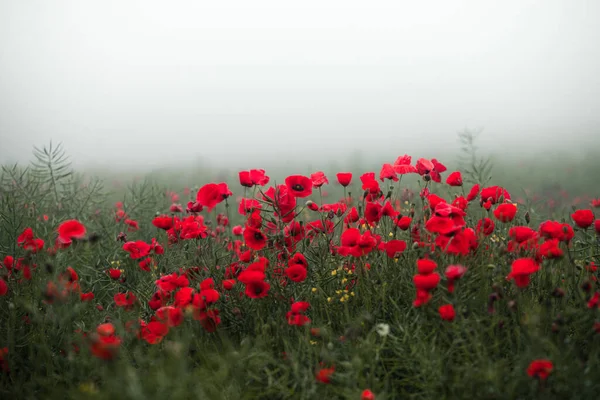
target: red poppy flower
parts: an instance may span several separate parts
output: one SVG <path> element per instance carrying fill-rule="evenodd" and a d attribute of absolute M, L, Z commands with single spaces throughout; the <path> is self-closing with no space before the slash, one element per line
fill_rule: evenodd
<path fill-rule="evenodd" d="M 530 377 L 534 378 L 538 378 L 541 380 L 546 380 L 552 371 L 553 369 L 553 364 L 550 360 L 544 359 L 539 359 L 531 362 L 527 369 L 527 373 Z"/>
<path fill-rule="evenodd" d="M 434 169 L 434 165 L 431 161 L 424 158 L 421 158 L 417 160 L 416 167 L 417 170 L 420 175 L 424 175 L 429 173 Z"/>
<path fill-rule="evenodd" d="M 264 233 L 260 231 L 260 230 L 250 226 L 246 226 L 243 233 L 244 240 L 247 246 L 254 250 L 260 250 L 265 247 L 267 242 L 267 238 Z"/>
<path fill-rule="evenodd" d="M 440 275 L 436 273 L 431 273 L 426 275 L 418 274 L 413 276 L 413 281 L 416 288 L 420 290 L 431 291 L 436 288 L 440 281 Z"/>
<path fill-rule="evenodd" d="M 463 184 L 462 176 L 460 172 L 456 171 L 457 172 L 453 172 L 447 177 L 446 182 L 449 186 L 462 186 Z"/>
<path fill-rule="evenodd" d="M 90 351 L 96 357 L 105 360 L 110 360 L 115 358 L 121 343 L 121 339 L 115 335 L 115 330 L 113 325 L 109 323 L 98 325 L 95 336 L 91 336 Z"/>
<path fill-rule="evenodd" d="M 142 324 L 139 336 L 149 344 L 157 344 L 161 342 L 164 337 L 168 334 L 169 330 L 169 326 L 165 323 L 157 321 L 152 321 L 147 324 Z"/>
<path fill-rule="evenodd" d="M 509 232 L 509 236 L 518 243 L 522 243 L 526 241 L 534 238 L 537 236 L 537 232 L 531 228 L 526 226 L 516 226 L 510 228 Z"/>
<path fill-rule="evenodd" d="M 302 313 L 307 311 L 310 306 L 309 302 L 298 301 L 300 302 L 294 302 L 291 306 L 290 311 L 285 315 L 289 325 L 301 326 L 310 323 L 310 319 Z"/>
<path fill-rule="evenodd" d="M 437 267 L 437 263 L 434 261 L 430 259 L 418 259 L 417 262 L 417 269 L 419 274 L 424 275 L 432 274 Z"/>
<path fill-rule="evenodd" d="M 312 194 L 312 190 L 313 184 L 310 178 L 300 175 L 293 175 L 289 176 L 285 179 L 285 183 L 289 190 L 292 195 L 296 197 L 302 198 L 310 196 Z"/>
<path fill-rule="evenodd" d="M 479 184 L 475 184 L 470 190 L 467 196 L 467 201 L 471 202 L 472 201 L 479 195 L 480 186 Z"/>
<path fill-rule="evenodd" d="M 547 238 L 552 238 L 557 239 L 563 242 L 569 242 L 574 236 L 574 231 L 572 227 L 568 224 L 554 221 L 545 221 L 540 224 L 539 231 L 541 236 Z"/>
<path fill-rule="evenodd" d="M 330 368 L 323 368 L 318 370 L 315 376 L 316 380 L 319 382 L 327 384 L 331 383 L 331 377 L 335 371 L 335 370 L 334 366 Z"/>
<path fill-rule="evenodd" d="M 383 164 L 379 177 L 382 182 L 386 179 L 394 181 L 398 181 L 399 180 L 393 166 L 391 164 L 387 163 Z"/>
<path fill-rule="evenodd" d="M 112 268 L 108 270 L 108 275 L 109 275 L 111 279 L 116 280 L 120 278 L 121 276 L 121 270 Z"/>
<path fill-rule="evenodd" d="M 189 287 L 183 287 L 176 292 L 173 305 L 176 307 L 183 308 L 191 304 L 193 300 L 195 292 L 193 288 Z"/>
<path fill-rule="evenodd" d="M 197 194 L 197 198 L 196 199 L 199 204 L 207 208 L 208 211 L 211 211 L 216 205 L 220 203 L 228 197 L 232 195 L 226 183 L 209 183 L 200 188 Z"/>
<path fill-rule="evenodd" d="M 189 213 L 195 214 L 199 213 L 203 210 L 203 206 L 197 201 L 193 202 L 191 201 L 187 203 L 186 212 Z"/>
<path fill-rule="evenodd" d="M 127 292 L 125 293 L 118 293 L 114 295 L 114 300 L 117 307 L 121 307 L 128 311 L 132 309 L 136 303 L 137 299 L 133 292 Z"/>
<path fill-rule="evenodd" d="M 401 218 L 396 220 L 395 224 L 402 230 L 405 231 L 409 229 L 412 222 L 412 218 L 406 216 L 402 216 Z"/>
<path fill-rule="evenodd" d="M 491 204 L 495 204 L 499 201 L 502 196 L 505 201 L 511 199 L 509 192 L 503 188 L 499 186 L 491 186 L 481 190 L 481 201 L 484 202 L 490 201 Z"/>
<path fill-rule="evenodd" d="M 157 319 L 161 322 L 165 324 L 169 327 L 174 327 L 179 326 L 183 322 L 184 318 L 183 311 L 179 308 L 177 308 L 172 306 L 160 307 L 156 312 Z"/>
<path fill-rule="evenodd" d="M 468 200 L 462 196 L 458 196 L 460 197 L 456 197 L 452 202 L 451 205 L 464 211 L 468 208 Z"/>
<path fill-rule="evenodd" d="M 500 221 L 505 223 L 513 220 L 516 214 L 517 210 L 517 205 L 510 203 L 504 203 L 499 205 L 493 212 L 495 217 Z"/>
<path fill-rule="evenodd" d="M 351 184 L 352 177 L 352 173 L 348 172 L 339 172 L 341 173 L 337 173 L 336 178 L 337 176 L 338 183 L 344 187 L 346 187 Z"/>
<path fill-rule="evenodd" d="M 590 227 L 594 222 L 595 217 L 591 209 L 584 209 L 582 210 L 578 210 L 574 212 L 571 216 L 576 225 L 582 229 L 586 229 Z"/>
<path fill-rule="evenodd" d="M 371 195 L 375 196 L 380 194 L 381 190 L 379 184 L 375 178 L 375 172 L 368 172 L 361 175 L 360 179 L 362 183 L 362 190 L 368 191 Z"/>
<path fill-rule="evenodd" d="M 292 192 L 286 185 L 278 185 L 277 188 L 271 187 L 264 193 L 264 199 L 278 208 L 276 215 L 280 217 L 284 223 L 291 222 L 295 216 L 294 210 L 296 206 L 297 202 L 295 195 Z M 312 182 L 311 182 L 310 190 L 312 191 Z"/>
<path fill-rule="evenodd" d="M 514 279 L 517 286 L 521 288 L 527 287 L 530 281 L 530 275 L 538 271 L 540 268 L 539 264 L 532 258 L 519 258 L 512 263 L 511 271 L 507 277 L 507 280 L 511 280 Z"/>
<path fill-rule="evenodd" d="M 307 275 L 307 269 L 301 265 L 299 264 L 293 264 L 284 270 L 284 271 L 286 275 L 291 281 L 296 282 L 302 282 L 306 279 Z"/>
<path fill-rule="evenodd" d="M 359 222 L 360 217 L 356 208 L 357 207 L 352 207 L 349 212 L 344 219 L 344 222 L 348 224 L 357 222 L 358 220 Z"/>
<path fill-rule="evenodd" d="M 559 243 L 560 243 L 558 239 L 548 239 L 538 247 L 538 256 L 549 259 L 560 258 L 564 255 L 563 250 L 559 247 Z"/>
<path fill-rule="evenodd" d="M 325 184 L 328 184 L 329 182 L 327 178 L 323 172 L 319 171 L 318 172 L 311 174 L 311 179 L 314 187 L 318 188 Z"/>
<path fill-rule="evenodd" d="M 261 169 L 253 169 L 249 171 L 243 171 L 239 172 L 240 185 L 250 187 L 257 185 L 264 186 L 269 182 L 270 178 L 265 175 L 265 170 Z"/>
<path fill-rule="evenodd" d="M 445 272 L 445 276 L 448 282 L 448 292 L 453 293 L 455 285 L 455 281 L 460 279 L 467 272 L 467 268 L 461 265 L 451 265 L 446 268 Z"/>
<path fill-rule="evenodd" d="M 403 253 L 407 246 L 406 242 L 402 240 L 398 240 L 394 239 L 395 240 L 390 240 L 389 242 L 385 243 L 385 249 L 386 253 L 389 258 L 397 258 Z"/>
<path fill-rule="evenodd" d="M 8 286 L 5 280 L 1 278 L 0 279 L 0 296 L 5 296 L 8 292 Z"/>
<path fill-rule="evenodd" d="M 95 296 L 93 292 L 88 292 L 86 293 L 81 293 L 80 296 L 80 300 L 83 302 L 88 302 L 93 300 Z"/>
<path fill-rule="evenodd" d="M 361 393 L 361 397 L 360 400 L 375 400 L 376 396 L 375 395 L 371 390 L 367 389 L 366 389 Z"/>
<path fill-rule="evenodd" d="M 159 229 L 168 230 L 172 228 L 174 223 L 174 217 L 166 215 L 161 215 L 156 217 L 152 220 L 152 224 Z"/>
<path fill-rule="evenodd" d="M 397 158 L 393 165 L 393 167 L 396 173 L 402 175 L 412 173 L 417 173 L 416 167 L 411 165 L 411 160 L 412 160 L 411 156 L 405 155 Z"/>
<path fill-rule="evenodd" d="M 380 221 L 382 214 L 382 208 L 381 204 L 372 202 L 367 202 L 364 214 L 365 218 L 370 225 L 375 225 Z"/>
<path fill-rule="evenodd" d="M 454 308 L 452 304 L 447 304 L 439 307 L 438 310 L 439 313 L 441 318 L 446 321 L 452 321 L 455 319 L 456 313 Z"/>
<path fill-rule="evenodd" d="M 430 207 L 433 211 L 439 204 L 447 203 L 446 200 L 439 196 L 435 194 L 427 194 L 426 197 Z"/>
<path fill-rule="evenodd" d="M 64 245 L 72 243 L 72 239 L 80 239 L 84 238 L 86 233 L 86 229 L 84 225 L 80 222 L 76 220 L 67 220 L 60 224 L 58 228 L 58 241 Z"/>
<path fill-rule="evenodd" d="M 152 249 L 151 245 L 148 244 L 143 241 L 138 241 L 134 242 L 133 241 L 127 242 L 123 245 L 123 250 L 127 251 L 130 255 L 130 259 L 137 259 L 142 258 L 148 255 Z"/>
<path fill-rule="evenodd" d="M 594 224 L 594 228 L 597 235 L 600 235 L 600 219 L 596 219 L 598 220 L 595 220 Z"/>
<path fill-rule="evenodd" d="M 263 298 L 267 296 L 270 288 L 270 284 L 266 282 L 261 280 L 262 281 L 251 281 L 245 284 L 246 285 L 245 292 L 246 296 L 254 299 Z"/>

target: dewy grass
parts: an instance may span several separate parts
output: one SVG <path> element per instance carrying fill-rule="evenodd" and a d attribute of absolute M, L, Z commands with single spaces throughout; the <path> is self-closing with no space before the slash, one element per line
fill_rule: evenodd
<path fill-rule="evenodd" d="M 555 178 L 565 171 L 554 165 L 554 181 L 547 181 L 548 167 L 529 169 L 491 161 L 477 154 L 474 134 L 461 134 L 465 155 L 458 170 L 448 170 L 441 160 L 402 156 L 383 164 L 379 172 L 352 173 L 335 171 L 291 175 L 275 183 L 263 169 L 244 170 L 225 183 L 200 178 L 192 188 L 174 187 L 172 182 L 145 177 L 113 185 L 110 180 L 91 178 L 73 171 L 60 145 L 35 150 L 35 161 L 29 167 L 3 166 L 0 195 L 0 398 L 202 399 L 508 399 L 597 398 L 600 390 L 600 290 L 597 283 L 600 252 L 597 187 L 590 185 L 590 161 L 564 175 L 564 186 Z"/>

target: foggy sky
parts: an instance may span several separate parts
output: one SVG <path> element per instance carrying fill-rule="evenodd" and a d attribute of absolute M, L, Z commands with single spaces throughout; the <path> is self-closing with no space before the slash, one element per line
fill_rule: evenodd
<path fill-rule="evenodd" d="M 517 149 L 518 144 L 573 145 L 600 133 L 600 1 L 584 1 L 300 1 L 50 1 L 0 0 L 0 162 L 29 161 L 32 146 L 61 141 L 77 165 L 152 165 L 199 159 L 225 165 L 260 167 L 265 158 L 318 160 L 346 156 L 356 149 L 384 155 L 388 163 L 404 152 L 420 152 L 414 156 L 434 157 L 436 151 L 458 148 L 456 132 L 465 128 L 485 128 L 481 141 L 488 148 Z"/>

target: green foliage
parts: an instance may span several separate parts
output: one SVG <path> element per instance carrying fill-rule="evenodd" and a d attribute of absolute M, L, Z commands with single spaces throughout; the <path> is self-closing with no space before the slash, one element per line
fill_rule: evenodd
<path fill-rule="evenodd" d="M 595 398 L 600 388 L 600 335 L 593 330 L 599 309 L 586 306 L 597 286 L 598 273 L 584 268 L 592 262 L 600 263 L 600 243 L 590 231 L 579 230 L 563 258 L 545 261 L 527 288 L 520 289 L 506 279 L 515 256 L 506 252 L 511 225 L 526 225 L 524 211 L 532 211 L 532 226 L 547 218 L 569 221 L 570 204 L 564 202 L 551 209 L 542 201 L 528 201 L 511 224 L 498 224 L 493 236 L 481 237 L 477 251 L 466 257 L 434 252 L 440 275 L 447 265 L 461 264 L 469 269 L 451 294 L 443 280 L 428 305 L 414 308 L 416 260 L 425 257 L 425 248 L 413 246 L 409 231 L 398 230 L 390 219 L 384 218 L 373 231 L 385 240 L 401 239 L 410 245 L 396 260 L 378 251 L 356 260 L 332 254 L 328 242 L 338 244 L 344 218 L 333 215 L 334 234 L 318 233 L 313 240 L 303 239 L 296 248 L 308 259 L 309 273 L 306 282 L 282 284 L 272 270 L 281 266 L 277 248 L 270 244 L 261 254 L 269 259 L 270 295 L 262 300 L 245 297 L 241 283 L 228 292 L 221 288 L 225 268 L 239 259 L 228 246 L 233 239 L 228 229 L 220 237 L 181 241 L 167 246 L 167 235 L 150 224 L 156 213 L 167 213 L 171 202 L 167 194 L 172 184 L 145 177 L 107 194 L 102 181 L 73 172 L 60 146 L 35 150 L 35 160 L 30 167 L 8 166 L 2 167 L 0 215 L 0 259 L 9 254 L 34 266 L 31 280 L 24 279 L 23 271 L 0 269 L 0 274 L 8 280 L 9 294 L 0 298 L 0 348 L 7 347 L 10 373 L 0 373 L 0 398 L 155 399 L 359 399 L 361 391 L 369 387 L 380 399 L 470 399 L 538 399 Z M 212 276 L 221 295 L 218 305 L 222 322 L 212 334 L 189 315 L 158 344 L 149 345 L 127 329 L 128 321 L 148 320 L 155 314 L 148 305 L 159 276 L 198 266 L 189 283 L 196 289 L 202 280 Z M 100 241 L 80 240 L 54 254 L 28 252 L 17 246 L 17 238 L 27 226 L 52 249 L 58 224 L 70 218 L 80 220 Z M 123 342 L 114 361 L 95 358 L 82 332 L 92 335 L 98 324 L 111 320 Z M 115 239 L 123 231 L 129 240 L 158 241 L 165 246 L 165 254 L 154 256 L 156 267 L 144 272 Z M 491 161 L 477 156 L 474 133 L 465 132 L 460 135 L 467 153 L 461 172 L 472 183 L 490 184 Z M 61 301 L 50 301 L 46 295 L 48 282 L 57 282 L 70 265 L 78 273 L 81 292 L 94 292 L 94 301 L 82 302 L 76 293 Z M 213 229 L 217 224 L 216 213 L 230 213 L 231 225 L 244 224 L 233 199 L 243 191 L 232 182 L 234 197 L 203 216 Z M 310 326 L 291 326 L 285 321 L 291 298 L 310 302 Z M 545 383 L 531 378 L 525 373 L 531 360 L 549 358 L 555 367 Z M 115 306 L 115 293 L 133 292 L 140 301 L 131 312 Z M 123 220 L 115 222 L 115 200 L 122 201 L 124 213 L 141 224 L 139 231 L 129 231 Z M 407 177 L 391 191 L 391 201 L 398 200 L 406 187 L 418 195 L 416 182 Z M 475 202 L 469 206 L 467 221 L 470 227 L 489 214 Z M 336 366 L 330 385 L 318 382 L 314 377 L 321 366 Z M 458 316 L 451 322 L 441 320 L 437 308 L 443 304 L 454 304 Z M 438 195 L 451 198 L 463 189 L 429 185 Z M 305 221 L 330 218 L 304 209 L 297 218 Z M 122 269 L 125 280 L 113 280 L 105 272 L 110 268 Z M 515 182 L 517 177 L 497 167 L 502 180 Z M 424 210 L 415 209 L 414 221 L 424 221 Z M 564 298 L 551 295 L 558 286 L 566 292 Z M 409 215 L 411 202 L 403 203 L 403 215 Z M 581 289 L 584 282 L 591 284 L 591 291 Z M 490 309 L 490 294 L 498 297 Z M 539 186 L 528 187 L 535 194 Z M 279 233 L 272 240 L 284 239 Z"/>

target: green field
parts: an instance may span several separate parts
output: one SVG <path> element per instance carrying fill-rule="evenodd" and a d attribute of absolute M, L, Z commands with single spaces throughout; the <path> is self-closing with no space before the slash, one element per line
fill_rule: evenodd
<path fill-rule="evenodd" d="M 337 166 L 317 162 L 288 173 L 289 165 L 270 170 L 220 171 L 189 169 L 140 174 L 74 171 L 60 145 L 37 148 L 30 165 L 4 165 L 0 190 L 0 399 L 151 399 L 532 399 L 598 398 L 600 391 L 600 271 L 600 191 L 597 156 L 536 155 L 517 161 L 483 155 L 475 147 L 474 137 L 462 134 L 463 153 L 432 161 L 427 154 Z"/>

